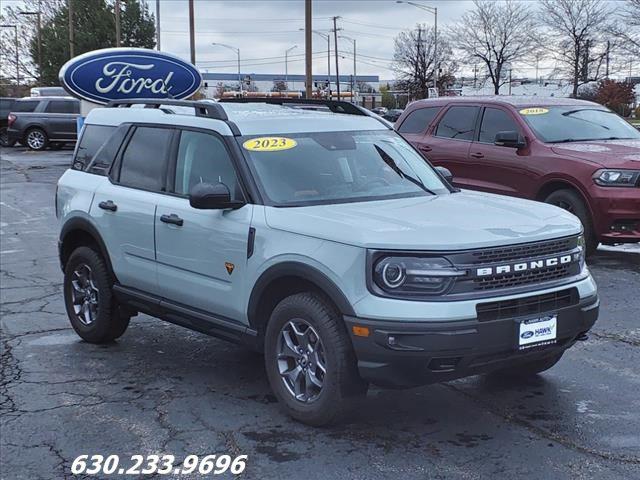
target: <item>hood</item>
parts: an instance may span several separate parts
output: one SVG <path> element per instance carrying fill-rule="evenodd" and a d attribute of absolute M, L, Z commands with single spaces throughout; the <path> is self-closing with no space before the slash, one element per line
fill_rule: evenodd
<path fill-rule="evenodd" d="M 574 142 L 562 144 L 556 144 L 552 147 L 552 151 L 558 155 L 569 156 L 591 161 L 604 167 L 619 168 L 640 169 L 640 140 L 629 139 L 627 140 L 608 140 L 581 142 Z"/>
<path fill-rule="evenodd" d="M 579 233 L 582 228 L 578 219 L 564 210 L 542 203 L 478 192 L 464 191 L 457 193 L 433 196 L 390 200 L 288 208 L 266 207 L 266 222 L 272 228 L 331 241 L 369 248 L 412 250 L 453 250 L 515 244 L 550 239 Z"/>

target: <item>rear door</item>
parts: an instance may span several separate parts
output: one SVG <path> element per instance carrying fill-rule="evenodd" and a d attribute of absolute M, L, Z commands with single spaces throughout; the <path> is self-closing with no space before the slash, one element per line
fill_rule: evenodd
<path fill-rule="evenodd" d="M 46 115 L 45 125 L 51 138 L 65 140 L 75 140 L 77 137 L 77 118 L 79 115 L 79 103 L 77 100 L 65 99 L 60 100 L 49 100 L 44 111 Z"/>
<path fill-rule="evenodd" d="M 482 112 L 479 131 L 475 140 L 471 145 L 469 156 L 469 162 L 473 167 L 473 176 L 468 179 L 468 186 L 473 189 L 514 196 L 528 196 L 529 190 L 533 189 L 539 174 L 535 172 L 535 164 L 532 163 L 528 148 L 519 149 L 494 145 L 495 137 L 498 132 L 511 131 L 516 131 L 521 134 L 523 133 L 515 118 L 508 109 L 498 106 L 486 106 Z"/>
<path fill-rule="evenodd" d="M 461 105 L 455 104 L 450 106 L 439 118 L 436 125 L 430 128 L 424 138 L 421 149 L 434 165 L 447 167 L 454 175 L 454 183 L 459 186 L 465 188 L 469 187 L 475 172 L 473 167 L 468 160 L 470 146 L 475 134 L 480 107 L 475 105 Z"/>
<path fill-rule="evenodd" d="M 402 135 L 405 139 L 411 143 L 430 159 L 429 153 L 431 148 L 425 138 L 427 130 L 442 108 L 441 106 L 428 107 L 418 108 L 412 111 L 408 114 L 397 128 L 398 133 Z"/>
<path fill-rule="evenodd" d="M 247 249 L 253 206 L 247 205 L 235 210 L 201 210 L 190 207 L 188 192 L 198 183 L 224 183 L 230 190 L 233 200 L 245 200 L 231 155 L 222 137 L 212 132 L 182 130 L 179 135 L 167 188 L 172 195 L 162 196 L 157 206 L 155 227 L 159 285 L 162 296 L 174 302 L 212 313 L 217 316 L 237 320 L 242 318 L 244 309 L 247 255 Z"/>
<path fill-rule="evenodd" d="M 90 213 L 97 226 L 109 252 L 115 273 L 120 284 L 158 295 L 157 269 L 155 255 L 155 239 L 154 224 L 157 205 L 166 192 L 165 187 L 170 146 L 175 130 L 169 127 L 153 126 L 138 126 L 132 128 L 111 170 L 110 177 L 96 190 Z"/>

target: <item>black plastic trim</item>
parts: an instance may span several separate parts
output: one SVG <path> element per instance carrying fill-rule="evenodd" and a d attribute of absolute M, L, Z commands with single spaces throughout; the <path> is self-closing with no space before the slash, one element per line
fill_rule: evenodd
<path fill-rule="evenodd" d="M 113 278 L 116 278 L 115 273 L 112 267 L 111 260 L 104 242 L 96 227 L 90 223 L 90 221 L 81 217 L 74 217 L 70 219 L 62 226 L 59 237 L 59 252 L 61 269 L 64 271 L 65 259 L 62 258 L 62 252 L 65 240 L 66 240 L 68 235 L 76 231 L 81 231 L 87 233 L 94 239 L 98 246 L 103 259 L 107 262 L 107 267 Z"/>

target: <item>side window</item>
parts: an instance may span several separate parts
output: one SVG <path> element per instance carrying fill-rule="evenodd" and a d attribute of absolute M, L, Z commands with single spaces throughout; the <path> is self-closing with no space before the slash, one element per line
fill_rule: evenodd
<path fill-rule="evenodd" d="M 242 196 L 238 183 L 237 176 L 228 152 L 223 142 L 219 137 L 205 133 L 183 130 L 181 134 L 176 165 L 174 192 L 178 194 L 187 195 L 193 186 L 199 183 L 224 183 L 230 190 L 232 199 L 236 199 Z"/>
<path fill-rule="evenodd" d="M 147 127 L 138 127 L 133 134 L 122 156 L 119 180 L 121 185 L 153 191 L 163 191 L 164 187 L 168 152 L 173 130 L 163 128 Z"/>
<path fill-rule="evenodd" d="M 115 129 L 113 126 L 89 125 L 85 125 L 82 135 L 77 147 L 75 157 L 72 166 L 73 169 L 79 170 L 83 170 L 89 163 L 100 147 L 108 139 Z"/>
<path fill-rule="evenodd" d="M 51 100 L 45 108 L 45 112 L 50 113 L 63 113 L 68 114 L 79 113 L 79 103 L 75 101 L 71 100 Z"/>
<path fill-rule="evenodd" d="M 399 133 L 415 134 L 424 132 L 440 110 L 440 107 L 430 107 L 426 108 L 422 108 L 412 111 L 405 119 L 398 129 Z"/>
<path fill-rule="evenodd" d="M 100 147 L 85 170 L 90 173 L 106 176 L 127 134 L 130 127 L 129 125 L 121 125 Z"/>
<path fill-rule="evenodd" d="M 40 101 L 38 100 L 29 100 L 25 101 L 16 101 L 12 107 L 13 112 L 34 112 Z"/>
<path fill-rule="evenodd" d="M 471 141 L 473 139 L 476 117 L 480 107 L 468 106 L 457 106 L 450 108 L 439 122 L 435 135 L 441 137 Z"/>
<path fill-rule="evenodd" d="M 508 113 L 500 109 L 492 108 L 486 108 L 484 112 L 479 135 L 479 142 L 486 143 L 494 143 L 496 134 L 502 131 L 520 131 L 516 123 Z"/>

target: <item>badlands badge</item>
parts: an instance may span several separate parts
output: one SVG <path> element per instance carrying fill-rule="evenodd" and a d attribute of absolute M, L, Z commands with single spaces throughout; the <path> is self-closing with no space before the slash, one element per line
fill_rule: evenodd
<path fill-rule="evenodd" d="M 231 275 L 235 267 L 235 265 L 234 264 L 229 262 L 225 262 L 225 267 L 228 274 Z"/>

